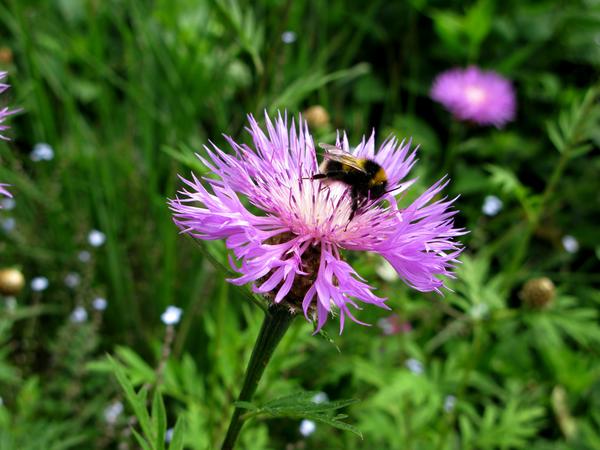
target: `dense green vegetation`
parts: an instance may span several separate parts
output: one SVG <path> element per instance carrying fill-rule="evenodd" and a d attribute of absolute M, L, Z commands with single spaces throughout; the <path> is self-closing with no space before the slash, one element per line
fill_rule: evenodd
<path fill-rule="evenodd" d="M 380 288 L 393 312 L 366 307 L 359 317 L 375 326 L 348 325 L 340 337 L 333 319 L 323 335 L 312 335 L 312 326 L 299 318 L 284 338 L 261 383 L 255 400 L 262 408 L 242 431 L 239 449 L 600 449 L 600 246 L 598 242 L 600 110 L 600 4 L 596 1 L 363 1 L 109 0 L 3 0 L 0 4 L 0 71 L 7 71 L 11 89 L 0 96 L 0 104 L 23 109 L 10 119 L 9 142 L 0 141 L 0 182 L 10 183 L 15 202 L 0 210 L 0 269 L 16 268 L 24 274 L 27 286 L 15 296 L 0 296 L 0 449 L 140 448 L 135 432 L 158 450 L 179 418 L 171 448 L 204 449 L 220 447 L 263 314 L 242 290 L 227 283 L 220 263 L 228 264 L 223 242 L 199 245 L 178 233 L 166 204 L 181 185 L 177 175 L 208 171 L 194 156 L 209 140 L 224 145 L 223 133 L 245 140 L 246 114 L 287 110 L 292 116 L 320 104 L 330 116 L 320 123 L 308 113 L 316 140 L 331 142 L 337 129 L 346 129 L 352 144 L 376 128 L 378 143 L 391 133 L 421 145 L 414 196 L 447 172 L 453 178 L 447 195 L 459 195 L 457 222 L 471 232 L 460 239 L 466 245 L 451 291 L 442 296 L 418 293 L 387 272 L 379 259 L 369 255 L 352 257 L 358 272 Z M 514 82 L 518 104 L 517 119 L 502 129 L 459 123 L 427 96 L 433 79 L 442 70 L 470 64 L 496 70 Z M 160 316 L 170 304 L 184 310 L 178 325 L 165 326 Z M 332 411 L 311 411 L 314 393 L 327 393 Z M 503 206 L 492 215 L 481 212 L 489 195 L 499 198 Z M 299 432 L 303 417 L 316 421 L 316 430 L 307 437 Z M 44 160 L 32 153 L 39 143 L 49 144 L 54 154 Z M 46 277 L 49 287 L 40 290 L 39 277 Z"/>

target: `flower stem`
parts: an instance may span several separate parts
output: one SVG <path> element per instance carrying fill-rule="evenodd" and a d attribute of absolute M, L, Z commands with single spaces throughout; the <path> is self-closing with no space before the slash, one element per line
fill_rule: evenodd
<path fill-rule="evenodd" d="M 454 168 L 456 155 L 459 151 L 459 147 L 464 136 L 464 127 L 458 120 L 453 118 L 450 127 L 447 146 L 443 156 L 442 174 L 452 174 Z"/>
<path fill-rule="evenodd" d="M 555 192 L 566 168 L 578 146 L 590 138 L 590 134 L 586 129 L 589 124 L 588 120 L 600 94 L 600 83 L 591 87 L 578 109 L 577 120 L 570 128 L 565 138 L 565 142 L 560 154 L 560 158 L 555 166 L 547 184 L 541 195 L 539 202 L 532 215 L 528 215 L 525 228 L 517 244 L 516 249 L 504 272 L 507 281 L 508 289 L 512 288 L 519 271 L 525 260 L 531 239 L 547 211 L 551 198 Z"/>
<path fill-rule="evenodd" d="M 285 306 L 273 304 L 267 310 L 258 336 L 253 349 L 247 368 L 243 386 L 237 401 L 249 402 L 255 392 L 261 377 L 275 349 L 288 329 L 295 316 L 296 315 Z M 224 442 L 222 446 L 222 450 L 232 450 L 243 425 L 242 413 L 247 410 L 243 408 L 236 407 L 231 420 L 229 426 Z"/>

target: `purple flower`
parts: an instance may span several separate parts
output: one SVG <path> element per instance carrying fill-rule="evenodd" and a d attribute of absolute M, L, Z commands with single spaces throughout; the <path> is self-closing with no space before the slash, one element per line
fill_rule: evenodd
<path fill-rule="evenodd" d="M 10 127 L 3 125 L 5 118 L 14 113 L 18 110 L 9 110 L 7 106 L 3 108 L 0 108 L 0 140 L 7 140 L 9 139 L 6 137 L 1 133 Z M 1 83 L 2 80 L 6 77 L 7 73 L 5 72 L 0 72 L 0 94 L 1 94 L 9 88 L 8 84 Z M 11 197 L 13 196 L 10 193 L 6 188 L 7 184 L 0 183 L 0 195 Z"/>
<path fill-rule="evenodd" d="M 402 320 L 398 315 L 394 314 L 384 318 L 379 319 L 377 323 L 383 334 L 387 336 L 395 335 L 401 333 L 405 334 L 412 331 L 412 326 L 410 322 Z"/>
<path fill-rule="evenodd" d="M 10 185 L 0 183 L 0 195 L 4 195 L 4 196 L 12 198 L 12 194 L 6 189 L 7 188 L 5 187 Z M 2 206 L 0 203 L 0 208 L 2 208 Z"/>
<path fill-rule="evenodd" d="M 252 146 L 236 143 L 231 137 L 225 136 L 234 153 L 229 155 L 214 145 L 206 150 L 210 159 L 199 157 L 217 178 L 183 180 L 188 186 L 180 191 L 181 196 L 169 202 L 174 214 L 174 221 L 183 232 L 204 240 L 224 239 L 239 263 L 230 258 L 231 265 L 240 276 L 229 281 L 238 285 L 253 282 L 255 291 L 264 294 L 276 303 L 284 301 L 292 308 L 302 308 L 308 321 L 316 317 L 318 330 L 324 325 L 330 313 L 339 312 L 341 333 L 346 316 L 359 323 L 349 308 L 361 309 L 356 300 L 388 309 L 383 298 L 374 295 L 373 289 L 344 258 L 342 251 L 368 251 L 378 253 L 388 260 L 407 284 L 421 291 L 439 291 L 445 285 L 440 276 L 449 276 L 462 247 L 452 239 L 465 232 L 454 227 L 450 207 L 453 200 L 435 199 L 448 182 L 443 180 L 438 181 L 404 209 L 398 209 L 395 196 L 407 190 L 415 180 L 404 180 L 415 162 L 415 151 L 410 151 L 410 144 L 398 143 L 394 137 L 386 140 L 376 153 L 374 134 L 351 151 L 345 134 L 337 146 L 357 157 L 373 159 L 383 167 L 387 175 L 389 192 L 381 198 L 387 205 L 375 202 L 359 209 L 351 221 L 352 200 L 347 186 L 340 182 L 326 182 L 310 179 L 319 172 L 314 142 L 304 121 L 297 129 L 293 120 L 289 129 L 287 118 L 280 115 L 274 124 L 265 114 L 267 134 L 263 131 L 254 118 L 249 116 Z"/>
<path fill-rule="evenodd" d="M 471 121 L 481 125 L 493 125 L 500 128 L 514 119 L 516 108 L 516 101 L 514 89 L 510 81 L 493 71 L 484 71 L 475 66 L 471 66 L 465 69 L 457 68 L 446 71 L 437 76 L 433 83 L 430 94 L 432 99 L 444 105 L 458 120 Z"/>
<path fill-rule="evenodd" d="M 1 133 L 9 128 L 7 125 L 3 125 L 4 120 L 9 116 L 19 111 L 17 110 L 11 110 L 7 107 L 3 107 L 5 108 L 0 108 L 0 139 L 7 140 L 9 139 Z M 0 94 L 7 90 L 10 86 L 1 82 L 6 76 L 7 72 L 0 71 Z"/>

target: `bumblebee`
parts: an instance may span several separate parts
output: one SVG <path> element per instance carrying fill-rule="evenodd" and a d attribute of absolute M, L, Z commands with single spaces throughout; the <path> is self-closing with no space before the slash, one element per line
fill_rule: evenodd
<path fill-rule="evenodd" d="M 323 161 L 319 168 L 320 172 L 312 177 L 313 180 L 323 179 L 339 181 L 350 187 L 350 193 L 352 200 L 352 207 L 349 222 L 352 220 L 357 210 L 368 201 L 376 200 L 385 194 L 388 183 L 386 172 L 381 165 L 371 159 L 365 158 L 358 158 L 347 152 L 335 146 L 327 144 L 321 143 L 319 145 L 325 152 Z"/>

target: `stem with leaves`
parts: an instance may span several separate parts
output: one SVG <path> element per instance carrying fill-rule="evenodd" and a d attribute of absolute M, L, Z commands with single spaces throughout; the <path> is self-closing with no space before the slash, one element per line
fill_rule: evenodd
<path fill-rule="evenodd" d="M 537 205 L 532 214 L 528 216 L 528 221 L 511 260 L 508 265 L 507 274 L 508 288 L 510 288 L 519 269 L 524 261 L 529 243 L 542 218 L 564 172 L 570 160 L 586 153 L 592 148 L 587 142 L 591 131 L 597 122 L 600 111 L 597 101 L 600 91 L 600 85 L 595 85 L 590 88 L 581 102 L 572 105 L 571 109 L 561 112 L 558 121 L 549 123 L 547 129 L 549 138 L 560 153 L 559 159 L 553 170 Z"/>
<path fill-rule="evenodd" d="M 483 351 L 482 340 L 485 333 L 483 321 L 475 320 L 473 324 L 473 338 L 470 350 L 468 354 L 469 358 L 458 386 L 455 395 L 457 403 L 463 400 L 471 379 L 472 374 L 477 367 Z M 444 427 L 440 434 L 436 450 L 441 450 L 448 441 L 448 435 L 455 426 L 458 415 L 456 405 L 445 422 L 444 420 Z"/>
<path fill-rule="evenodd" d="M 272 304 L 267 310 L 249 362 L 247 367 L 244 381 L 241 392 L 238 398 L 238 402 L 250 402 L 256 390 L 263 373 L 270 360 L 271 356 L 291 324 L 296 315 L 288 307 L 277 304 Z M 247 409 L 236 406 L 221 450 L 232 450 L 238 437 L 244 422 L 242 415 Z"/>
<path fill-rule="evenodd" d="M 449 131 L 447 148 L 443 155 L 442 169 L 442 173 L 447 174 L 451 174 L 454 167 L 456 157 L 459 151 L 459 147 L 465 135 L 465 128 L 458 120 L 453 118 L 450 127 Z"/>

